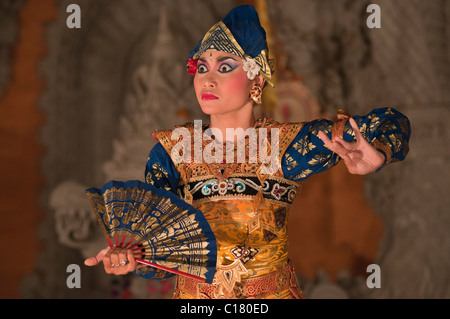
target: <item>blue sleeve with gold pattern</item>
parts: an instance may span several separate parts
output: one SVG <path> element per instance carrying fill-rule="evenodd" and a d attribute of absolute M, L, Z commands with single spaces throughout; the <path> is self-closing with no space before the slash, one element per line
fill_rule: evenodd
<path fill-rule="evenodd" d="M 338 135 L 348 142 L 354 141 L 355 136 L 347 116 L 336 122 L 324 119 L 319 119 L 305 124 L 287 149 L 282 160 L 282 169 L 285 177 L 298 182 L 305 179 L 310 176 L 326 170 L 336 165 L 340 160 L 339 156 L 325 147 L 323 142 L 318 136 L 318 131 L 323 131 L 331 139 Z M 385 158 L 385 164 L 403 160 L 407 155 L 409 148 L 409 139 L 411 132 L 408 118 L 393 108 L 381 108 L 371 111 L 367 116 L 352 116 L 358 125 L 363 136 L 371 145 L 384 154 Z"/>
<path fill-rule="evenodd" d="M 159 188 L 163 188 L 176 193 L 177 186 L 179 181 L 179 176 L 170 157 L 160 143 L 157 143 L 152 149 L 148 158 L 145 170 L 145 182 L 153 185 Z M 138 265 L 135 273 L 141 277 L 149 279 L 166 279 L 174 276 L 174 274 L 148 266 L 142 265 Z"/>
<path fill-rule="evenodd" d="M 164 148 L 161 143 L 157 143 L 152 149 L 149 156 L 146 166 L 145 171 L 145 179 L 146 183 L 151 184 L 157 187 L 172 191 L 176 194 L 176 190 L 179 182 L 179 175 L 175 168 L 172 160 L 169 155 Z"/>

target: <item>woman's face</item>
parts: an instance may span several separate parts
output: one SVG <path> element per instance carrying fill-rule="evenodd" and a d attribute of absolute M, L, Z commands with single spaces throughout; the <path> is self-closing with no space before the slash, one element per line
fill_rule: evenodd
<path fill-rule="evenodd" d="M 254 81 L 250 81 L 247 77 L 247 72 L 243 70 L 243 63 L 240 57 L 220 51 L 206 51 L 199 59 L 197 67 L 197 72 L 194 78 L 194 87 L 198 101 L 204 113 L 210 115 L 218 115 L 238 111 L 245 107 L 253 107 L 253 102 L 249 96 L 250 91 Z"/>

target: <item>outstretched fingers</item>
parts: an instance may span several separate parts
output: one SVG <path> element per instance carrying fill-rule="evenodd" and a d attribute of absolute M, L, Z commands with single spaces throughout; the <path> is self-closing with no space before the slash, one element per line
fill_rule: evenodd
<path fill-rule="evenodd" d="M 353 118 L 349 118 L 349 122 L 353 130 L 355 136 L 355 140 L 351 142 L 347 142 L 341 137 L 336 137 L 331 141 L 326 134 L 322 132 L 318 133 L 319 138 L 321 138 L 327 148 L 341 157 L 344 161 L 350 174 L 355 174 L 364 175 L 375 171 L 384 164 L 384 155 L 374 148 L 363 136 L 356 122 Z"/>
<path fill-rule="evenodd" d="M 352 128 L 354 132 L 356 141 L 358 142 L 364 140 L 365 140 L 356 122 L 353 118 L 350 118 L 349 121 Z"/>
<path fill-rule="evenodd" d="M 348 150 L 346 146 L 347 141 L 346 143 L 342 138 L 336 137 L 334 141 L 331 141 L 325 133 L 319 130 L 318 134 L 319 138 L 323 141 L 325 146 L 333 152 L 337 154 L 342 158 L 346 158 L 348 155 L 349 150 Z"/>

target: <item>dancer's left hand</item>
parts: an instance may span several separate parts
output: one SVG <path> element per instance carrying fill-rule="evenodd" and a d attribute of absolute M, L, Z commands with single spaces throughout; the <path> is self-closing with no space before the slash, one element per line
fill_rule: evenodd
<path fill-rule="evenodd" d="M 385 158 L 383 154 L 377 150 L 365 140 L 360 131 L 357 124 L 353 118 L 350 118 L 349 121 L 355 134 L 355 141 L 351 142 L 346 142 L 340 137 L 335 137 L 334 141 L 331 141 L 326 134 L 321 131 L 318 134 L 321 139 L 327 148 L 339 155 L 343 160 L 348 170 L 351 174 L 364 175 L 374 172 L 380 168 L 384 163 Z"/>

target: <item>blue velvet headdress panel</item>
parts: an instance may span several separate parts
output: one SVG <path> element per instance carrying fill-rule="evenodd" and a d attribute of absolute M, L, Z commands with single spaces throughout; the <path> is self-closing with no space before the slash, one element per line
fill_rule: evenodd
<path fill-rule="evenodd" d="M 260 22 L 258 15 L 254 7 L 247 5 L 243 5 L 233 9 L 219 22 L 212 27 L 198 44 L 194 50 L 190 52 L 189 58 L 195 60 L 199 58 L 203 53 L 209 50 L 216 50 L 234 54 L 242 58 L 253 58 L 260 67 L 260 73 L 269 83 L 273 85 L 271 79 L 273 73 L 268 56 L 268 48 L 266 38 L 266 33 Z"/>

